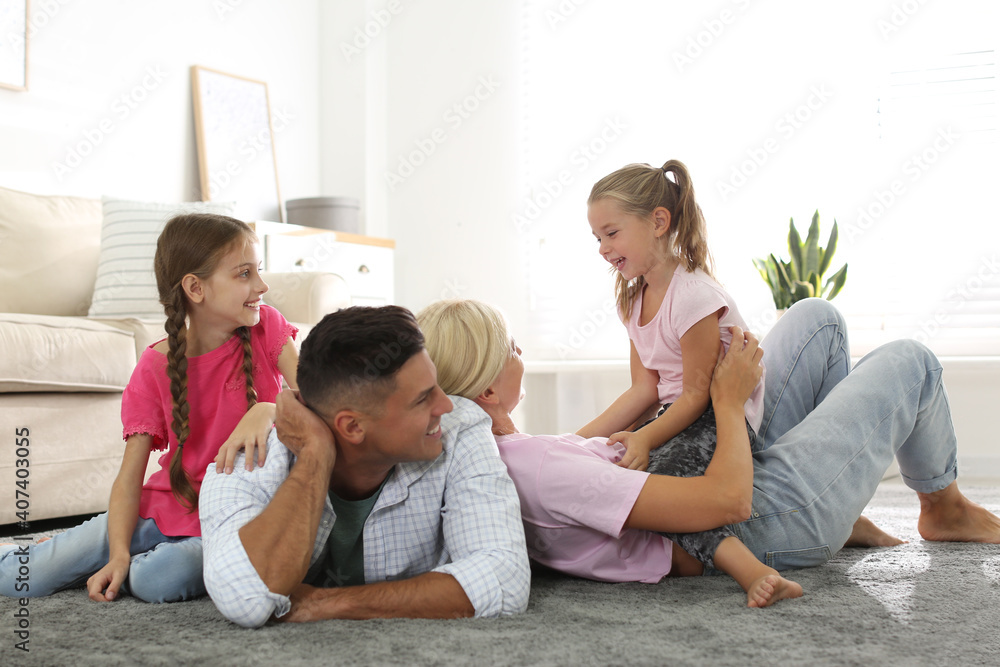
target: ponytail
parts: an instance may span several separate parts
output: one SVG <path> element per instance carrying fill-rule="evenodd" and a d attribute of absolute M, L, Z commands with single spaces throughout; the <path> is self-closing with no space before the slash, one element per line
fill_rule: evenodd
<path fill-rule="evenodd" d="M 666 251 L 678 258 L 688 272 L 700 269 L 714 278 L 713 262 L 707 243 L 706 224 L 700 208 L 696 201 L 692 181 L 685 165 L 677 160 L 669 160 L 659 169 L 646 164 L 630 164 L 604 177 L 595 184 L 588 199 L 588 205 L 605 198 L 614 199 L 624 213 L 649 218 L 657 207 L 665 207 L 671 214 L 670 226 L 663 238 L 667 245 Z M 620 273 L 616 273 L 616 302 L 624 319 L 629 319 L 634 304 L 645 282 L 642 276 L 629 283 Z"/>
<path fill-rule="evenodd" d="M 678 160 L 668 160 L 661 168 L 669 183 L 669 176 L 673 175 L 672 183 L 677 191 L 676 203 L 674 208 L 667 207 L 671 214 L 671 226 L 674 232 L 672 236 L 671 250 L 682 262 L 689 273 L 700 269 L 714 278 L 714 264 L 707 242 L 707 227 L 702 211 L 696 200 L 693 184 L 686 166 Z"/>

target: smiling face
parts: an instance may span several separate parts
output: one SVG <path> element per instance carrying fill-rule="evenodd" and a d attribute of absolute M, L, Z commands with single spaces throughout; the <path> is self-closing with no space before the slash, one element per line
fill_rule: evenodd
<path fill-rule="evenodd" d="M 426 350 L 421 350 L 404 363 L 394 377 L 395 389 L 385 401 L 378 415 L 370 415 L 364 418 L 365 435 L 364 440 L 365 456 L 370 464 L 389 467 L 403 461 L 421 461 L 432 460 L 442 453 L 441 416 L 453 408 L 451 401 L 438 385 L 436 370 Z"/>
<path fill-rule="evenodd" d="M 261 277 L 260 245 L 248 240 L 237 244 L 221 258 L 215 270 L 204 282 L 204 301 L 198 315 L 201 324 L 217 327 L 231 332 L 242 326 L 252 327 L 260 321 L 261 296 L 269 289 Z"/>
<path fill-rule="evenodd" d="M 599 252 L 625 279 L 630 280 L 646 274 L 657 265 L 663 262 L 664 254 L 660 249 L 659 237 L 663 236 L 669 227 L 669 212 L 664 208 L 658 208 L 649 219 L 625 212 L 614 199 L 604 198 L 591 203 L 588 208 L 588 219 L 593 233 L 599 243 Z M 666 220 L 661 219 L 665 212 Z"/>

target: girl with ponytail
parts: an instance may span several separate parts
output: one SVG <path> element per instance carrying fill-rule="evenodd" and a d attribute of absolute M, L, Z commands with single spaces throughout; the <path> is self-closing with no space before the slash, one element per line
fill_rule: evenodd
<path fill-rule="evenodd" d="M 126 444 L 120 471 L 112 487 L 109 511 L 42 543 L 30 546 L 31 590 L 16 592 L 17 597 L 45 595 L 85 583 L 92 601 L 113 601 L 122 590 L 150 603 L 184 600 L 204 594 L 198 491 L 209 463 L 230 472 L 238 451 L 246 449 L 246 468 L 264 464 L 264 445 L 274 421 L 274 400 L 284 381 L 295 389 L 297 352 L 292 341 L 298 331 L 260 298 L 269 289 L 260 276 L 260 247 L 254 231 L 242 221 L 213 214 L 185 214 L 169 220 L 159 237 L 153 266 L 159 295 L 165 313 L 167 338 L 148 347 L 141 356 L 122 397 L 123 434 Z M 16 569 L 16 553 L 0 553 L 0 593 L 13 595 L 13 576 L 8 576 L 8 561 Z M 162 450 L 159 469 L 143 483 L 149 457 L 152 450 Z"/>
<path fill-rule="evenodd" d="M 677 160 L 668 160 L 660 169 L 646 164 L 630 164 L 601 179 L 593 187 L 588 202 L 588 218 L 602 257 L 610 263 L 616 280 L 617 308 L 629 334 L 632 385 L 607 410 L 577 433 L 585 437 L 609 437 L 608 444 L 621 443 L 627 448 L 619 466 L 674 475 L 682 474 L 668 460 L 655 458 L 650 464 L 650 452 L 671 441 L 660 453 L 673 448 L 672 459 L 711 461 L 711 444 L 715 441 L 715 421 L 710 404 L 709 389 L 720 350 L 729 348 L 731 325 L 748 330 L 731 296 L 715 281 L 704 220 L 687 167 Z M 762 421 L 764 376 L 744 407 L 752 444 Z M 656 417 L 634 431 L 626 430 L 656 409 Z"/>

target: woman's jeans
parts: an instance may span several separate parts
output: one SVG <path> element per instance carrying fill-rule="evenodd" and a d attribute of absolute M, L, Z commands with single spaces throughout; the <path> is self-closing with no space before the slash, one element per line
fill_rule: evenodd
<path fill-rule="evenodd" d="M 865 357 L 851 370 L 846 325 L 840 313 L 824 299 L 808 299 L 795 304 L 781 317 L 762 343 L 767 374 L 763 422 L 754 445 L 754 488 L 751 518 L 732 527 L 747 547 L 764 563 L 778 570 L 820 565 L 844 545 L 895 455 L 905 484 L 919 493 L 931 493 L 945 488 L 955 480 L 957 443 L 939 361 L 924 345 L 910 339 L 886 343 Z"/>
<path fill-rule="evenodd" d="M 85 585 L 89 577 L 105 566 L 109 559 L 107 516 L 106 512 L 39 544 L 0 547 L 0 594 L 12 597 L 36 597 L 49 595 L 64 589 Z M 205 594 L 202 572 L 202 537 L 169 537 L 162 534 L 152 519 L 139 518 L 130 545 L 131 565 L 121 591 L 148 602 L 169 602 L 189 599 Z"/>

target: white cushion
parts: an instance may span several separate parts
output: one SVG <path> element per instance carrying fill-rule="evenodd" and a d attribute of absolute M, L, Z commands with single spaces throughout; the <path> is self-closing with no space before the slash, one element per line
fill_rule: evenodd
<path fill-rule="evenodd" d="M 137 361 L 146 348 L 162 339 L 166 338 L 165 326 L 165 319 L 162 312 L 157 319 L 119 318 L 88 318 L 92 321 L 119 329 L 132 334 L 134 339 Z"/>
<path fill-rule="evenodd" d="M 108 325 L 80 318 L 8 313 L 0 313 L 0 347 L 4 352 L 0 357 L 0 393 L 17 392 L 121 392 L 129 380 L 137 360 L 133 334 Z"/>
<path fill-rule="evenodd" d="M 173 216 L 184 213 L 209 213 L 232 215 L 236 203 L 200 202 L 170 203 L 140 202 L 104 197 L 102 201 L 103 217 L 100 254 L 92 301 L 89 311 L 90 317 L 135 317 L 145 319 L 163 318 L 163 309 L 159 302 L 153 266 L 157 240 L 166 222 Z"/>
<path fill-rule="evenodd" d="M 100 244 L 101 204 L 100 200 L 77 197 L 38 195 L 0 187 L 0 312 L 79 316 L 87 314 L 92 297 Z"/>

